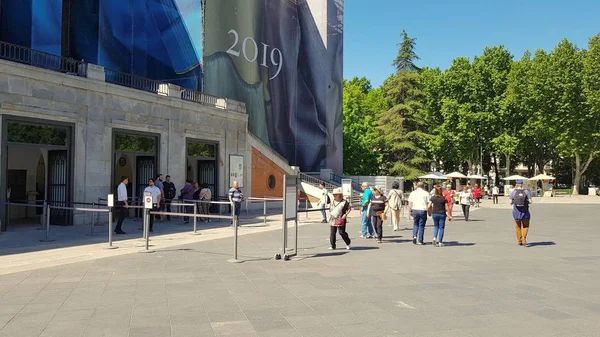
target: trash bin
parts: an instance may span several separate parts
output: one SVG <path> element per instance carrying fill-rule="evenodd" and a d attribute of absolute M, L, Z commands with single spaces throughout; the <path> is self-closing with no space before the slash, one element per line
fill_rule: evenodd
<path fill-rule="evenodd" d="M 596 187 L 588 187 L 588 195 L 593 196 L 597 195 L 596 194 Z"/>

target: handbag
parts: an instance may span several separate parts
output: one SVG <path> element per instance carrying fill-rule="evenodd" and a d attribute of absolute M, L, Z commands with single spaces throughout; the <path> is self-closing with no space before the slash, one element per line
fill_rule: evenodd
<path fill-rule="evenodd" d="M 344 220 L 341 216 L 340 218 L 337 218 L 334 223 L 334 226 L 339 227 L 344 226 L 345 224 L 345 218 Z"/>
<path fill-rule="evenodd" d="M 380 217 L 383 220 L 381 221 L 385 221 L 387 218 L 387 214 L 385 212 L 379 211 L 375 213 L 377 214 L 376 215 Z"/>
<path fill-rule="evenodd" d="M 431 206 L 430 204 L 427 208 L 427 214 L 430 216 L 432 216 L 433 210 L 432 204 Z"/>

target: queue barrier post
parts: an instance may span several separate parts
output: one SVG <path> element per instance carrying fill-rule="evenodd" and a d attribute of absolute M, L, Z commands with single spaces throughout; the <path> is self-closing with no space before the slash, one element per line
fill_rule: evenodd
<path fill-rule="evenodd" d="M 263 201 L 263 209 L 264 225 L 268 224 L 267 223 L 267 202 L 265 198 Z"/>
<path fill-rule="evenodd" d="M 51 242 L 56 241 L 50 238 L 50 214 L 50 205 L 46 203 L 45 207 L 46 211 L 46 221 L 45 219 L 46 231 L 45 238 L 39 241 L 42 242 Z"/>
<path fill-rule="evenodd" d="M 233 258 L 228 260 L 227 261 L 231 263 L 241 263 L 245 261 L 238 259 L 238 220 L 236 216 L 235 215 L 235 207 L 232 206 L 232 217 L 231 215 L 233 225 L 234 233 L 234 243 Z"/>
<path fill-rule="evenodd" d="M 36 229 L 38 230 L 45 230 L 45 226 L 47 207 L 47 200 L 44 200 L 42 211 L 42 217 L 40 225 L 40 227 Z"/>
<path fill-rule="evenodd" d="M 199 204 L 195 203 L 193 205 L 194 216 L 193 223 L 193 233 L 196 234 L 197 234 L 197 209 L 198 205 Z"/>
<path fill-rule="evenodd" d="M 85 235 L 88 236 L 95 236 L 95 230 L 94 232 L 95 222 L 95 217 L 93 213 L 92 214 L 91 218 L 90 233 Z M 92 203 L 92 207 L 94 210 L 95 206 L 95 203 Z M 84 215 L 84 219 L 85 221 L 85 217 Z"/>
<path fill-rule="evenodd" d="M 109 240 L 108 245 L 105 249 L 115 249 L 119 248 L 117 246 L 113 246 L 113 239 L 112 234 L 113 232 L 112 227 L 113 211 L 113 207 L 109 207 L 108 229 Z"/>
<path fill-rule="evenodd" d="M 153 215 L 150 214 L 150 209 L 143 208 L 143 223 L 145 238 L 144 236 L 145 242 L 145 249 L 141 250 L 140 253 L 153 253 L 156 251 L 152 250 L 149 250 L 149 217 Z"/>

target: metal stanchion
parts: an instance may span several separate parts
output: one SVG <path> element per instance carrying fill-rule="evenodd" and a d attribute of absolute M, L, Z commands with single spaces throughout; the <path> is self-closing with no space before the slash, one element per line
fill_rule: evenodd
<path fill-rule="evenodd" d="M 110 207 L 109 210 L 108 226 L 109 228 L 108 230 L 109 234 L 109 238 L 108 247 L 105 247 L 105 249 L 115 249 L 119 248 L 117 246 L 113 246 L 112 237 L 113 230 L 112 229 L 112 221 L 113 211 L 113 207 Z"/>
<path fill-rule="evenodd" d="M 305 210 L 308 210 L 308 198 L 306 198 L 305 201 Z M 306 219 L 310 218 L 309 217 L 309 215 L 307 211 L 306 213 Z"/>
<path fill-rule="evenodd" d="M 197 208 L 198 204 L 196 203 L 194 203 L 193 206 L 193 215 L 194 213 L 193 221 L 194 235 L 197 231 L 197 216 L 196 218 L 197 212 Z"/>
<path fill-rule="evenodd" d="M 232 217 L 234 232 L 234 253 L 233 258 L 228 260 L 228 262 L 235 263 L 240 263 L 244 262 L 243 260 L 239 260 L 238 257 L 238 221 L 234 211 L 235 207 L 233 205 L 232 208 Z"/>
<path fill-rule="evenodd" d="M 265 198 L 263 201 L 264 205 L 263 210 L 264 221 L 264 225 L 268 224 L 267 223 L 267 202 Z"/>
<path fill-rule="evenodd" d="M 40 242 L 51 242 L 56 241 L 49 237 L 50 225 L 50 207 L 47 203 L 46 206 L 46 234 L 45 239 L 40 240 Z"/>
<path fill-rule="evenodd" d="M 39 230 L 45 230 L 44 223 L 46 219 L 46 215 L 47 207 L 46 209 L 47 203 L 47 202 L 48 201 L 44 200 L 42 211 L 42 223 L 41 223 L 39 228 L 36 229 Z"/>
<path fill-rule="evenodd" d="M 149 250 L 149 217 L 151 216 L 150 211 L 150 209 L 144 209 L 144 218 L 143 216 L 144 222 L 145 243 L 145 249 L 140 251 L 140 253 L 154 253 L 154 250 Z"/>
<path fill-rule="evenodd" d="M 91 220 L 90 233 L 88 234 L 85 235 L 87 236 L 95 236 L 94 228 L 95 226 L 95 217 L 93 213 L 92 212 Z M 94 210 L 95 206 L 95 203 L 92 203 L 92 207 Z M 85 221 L 85 217 L 84 215 L 84 219 Z"/>

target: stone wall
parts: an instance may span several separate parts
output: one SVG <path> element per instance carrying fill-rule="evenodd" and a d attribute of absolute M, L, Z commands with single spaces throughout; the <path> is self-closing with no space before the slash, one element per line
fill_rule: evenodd
<path fill-rule="evenodd" d="M 133 131 L 159 135 L 158 172 L 171 175 L 176 186 L 183 186 L 186 175 L 186 138 L 190 138 L 215 142 L 219 144 L 219 195 L 225 194 L 228 189 L 229 171 L 228 162 L 229 154 L 243 154 L 245 159 L 245 177 L 249 176 L 251 152 L 247 149 L 247 116 L 246 114 L 181 100 L 179 87 L 169 85 L 169 94 L 173 93 L 173 97 L 159 95 L 103 82 L 102 68 L 91 65 L 86 78 L 46 70 L 16 63 L 0 60 L 0 116 L 4 120 L 13 117 L 28 118 L 41 122 L 51 120 L 70 124 L 74 131 L 74 146 L 72 153 L 74 160 L 73 184 L 74 190 L 73 201 L 91 202 L 110 193 L 113 158 L 112 131 Z M 4 147 L 0 147 L 0 156 L 6 156 Z M 251 185 L 245 180 L 245 186 Z M 0 174 L 5 174 L 4 167 Z"/>

